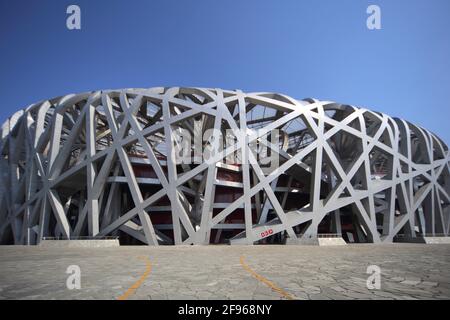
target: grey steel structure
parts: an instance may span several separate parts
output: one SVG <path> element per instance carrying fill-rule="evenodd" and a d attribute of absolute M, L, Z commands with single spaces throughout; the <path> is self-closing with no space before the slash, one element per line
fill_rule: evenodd
<path fill-rule="evenodd" d="M 331 102 L 308 99 L 300 101 L 281 94 L 267 93 L 247 93 L 217 89 L 158 87 L 160 88 L 98 91 L 64 96 L 34 104 L 16 113 L 3 124 L 1 137 L 0 226 L 1 243 L 35 244 L 45 237 L 61 237 L 66 238 L 119 236 L 124 243 L 167 244 L 201 244 L 218 243 L 245 244 L 278 242 L 315 237 L 322 232 L 348 235 L 346 241 L 391 242 L 399 234 L 412 238 L 428 234 L 448 236 L 450 223 L 450 203 L 449 151 L 445 143 L 432 133 L 409 122 L 365 109 Z M 218 132 L 231 131 L 231 144 L 207 162 L 177 164 L 175 160 L 176 132 L 182 129 L 195 135 L 214 128 Z M 264 170 L 249 147 L 251 143 L 265 145 L 280 163 L 278 167 Z M 224 158 L 239 152 L 243 165 L 225 162 Z M 281 142 L 265 139 L 274 128 L 281 131 Z M 219 139 L 214 136 L 196 147 L 218 144 Z"/>

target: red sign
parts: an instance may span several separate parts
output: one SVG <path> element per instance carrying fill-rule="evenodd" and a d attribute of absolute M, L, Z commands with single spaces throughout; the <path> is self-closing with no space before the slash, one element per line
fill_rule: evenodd
<path fill-rule="evenodd" d="M 272 234 L 273 234 L 273 229 L 270 229 L 266 230 L 262 232 L 261 233 L 261 237 L 263 238 L 268 236 Z"/>

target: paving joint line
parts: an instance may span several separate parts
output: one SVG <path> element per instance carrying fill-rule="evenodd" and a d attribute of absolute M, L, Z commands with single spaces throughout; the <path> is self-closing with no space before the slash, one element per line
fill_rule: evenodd
<path fill-rule="evenodd" d="M 124 300 L 128 299 L 128 297 L 136 292 L 138 288 L 139 288 L 149 275 L 150 274 L 152 269 L 152 265 L 149 259 L 145 256 L 142 256 L 137 259 L 144 260 L 146 264 L 146 268 L 144 272 L 141 276 L 133 285 L 128 288 L 126 292 L 117 298 L 117 300 Z"/>
<path fill-rule="evenodd" d="M 240 262 L 244 269 L 250 273 L 254 278 L 270 287 L 271 289 L 279 294 L 283 297 L 289 300 L 294 300 L 294 297 L 287 292 L 276 285 L 271 281 L 255 272 L 255 271 L 246 264 L 244 260 L 244 256 L 240 256 Z"/>

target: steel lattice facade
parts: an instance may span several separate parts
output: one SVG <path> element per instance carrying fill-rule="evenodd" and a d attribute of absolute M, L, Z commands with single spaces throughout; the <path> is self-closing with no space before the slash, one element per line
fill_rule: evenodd
<path fill-rule="evenodd" d="M 123 244 L 145 243 L 151 245 L 229 243 L 233 244 L 284 243 L 286 239 L 299 241 L 326 233 L 341 234 L 347 242 L 391 242 L 400 235 L 411 238 L 427 235 L 448 235 L 450 223 L 450 198 L 449 151 L 445 143 L 429 131 L 405 121 L 362 108 L 314 99 L 297 100 L 280 94 L 175 87 L 99 91 L 60 97 L 34 104 L 16 113 L 3 124 L 1 137 L 0 228 L 0 243 L 35 244 L 45 237 L 61 237 L 68 238 L 118 236 Z M 207 146 L 217 146 L 225 136 L 230 142 L 206 161 L 179 163 L 175 159 L 178 144 L 177 131 L 203 137 L 206 131 L 212 129 L 213 134 L 188 147 L 188 157 Z M 275 167 L 264 167 L 250 145 L 265 147 L 268 155 L 278 163 Z M 272 140 L 267 136 L 277 128 L 280 140 Z M 231 157 L 242 162 L 225 161 Z"/>

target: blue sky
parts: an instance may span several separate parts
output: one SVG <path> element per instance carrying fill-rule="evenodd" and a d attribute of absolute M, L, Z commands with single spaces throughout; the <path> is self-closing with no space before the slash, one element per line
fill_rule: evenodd
<path fill-rule="evenodd" d="M 446 143 L 450 143 L 450 0 L 371 0 L 313 0 L 307 1 L 289 0 L 207 0 L 127 0 L 71 0 L 0 0 L 0 123 L 18 109 L 40 100 L 66 94 L 99 89 L 163 86 L 191 86 L 214 87 L 247 91 L 276 91 L 298 98 L 312 97 L 362 106 L 409 120 L 437 133 Z M 82 13 L 82 30 L 70 32 L 66 27 L 66 7 L 71 4 L 80 5 Z M 366 28 L 366 9 L 369 4 L 379 4 L 382 14 L 382 30 L 371 31 Z"/>

